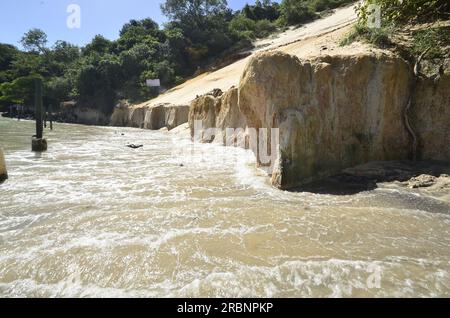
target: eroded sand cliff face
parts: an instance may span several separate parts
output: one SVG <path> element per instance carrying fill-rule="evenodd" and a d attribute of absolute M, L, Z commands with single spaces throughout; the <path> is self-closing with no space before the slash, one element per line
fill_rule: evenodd
<path fill-rule="evenodd" d="M 255 152 L 259 166 L 263 167 L 271 176 L 272 183 L 279 188 L 288 189 L 310 183 L 338 173 L 343 169 L 374 161 L 411 159 L 413 140 L 405 125 L 405 110 L 411 95 L 413 102 L 409 114 L 410 120 L 418 139 L 418 159 L 450 161 L 450 94 L 450 74 L 444 75 L 439 80 L 419 79 L 413 92 L 413 69 L 406 61 L 390 52 L 359 43 L 341 48 L 338 43 L 356 18 L 352 7 L 338 10 L 329 17 L 298 30 L 291 30 L 272 39 L 258 43 L 252 55 L 219 70 L 198 76 L 150 101 L 138 105 L 115 108 L 110 124 L 117 126 L 129 126 L 155 130 L 166 127 L 170 130 L 188 121 L 189 128 L 173 129 L 182 135 L 188 130 L 194 135 L 196 122 L 201 123 L 202 129 L 219 128 L 213 133 L 205 133 L 200 141 L 227 144 L 236 139 L 236 144 L 250 148 Z M 261 162 L 259 150 L 250 140 L 256 130 L 278 128 L 280 138 L 272 152 L 272 163 Z M 227 135 L 226 129 L 239 129 L 232 135 Z"/>
<path fill-rule="evenodd" d="M 125 126 L 142 127 L 150 129 L 157 129 L 165 126 L 161 124 L 163 118 L 161 105 L 188 105 L 197 97 L 205 94 L 216 89 L 227 91 L 233 87 L 237 87 L 243 70 L 251 57 L 246 57 L 222 68 L 199 75 L 153 99 L 137 105 L 129 105 L 116 108 L 111 120 L 111 124 L 117 126 Z M 353 6 L 343 8 L 337 9 L 327 17 L 307 24 L 300 28 L 291 28 L 284 32 L 256 42 L 253 49 L 248 53 L 252 55 L 262 51 L 279 50 L 299 56 L 307 56 L 338 51 L 349 52 L 347 48 L 338 48 L 339 40 L 349 29 L 356 19 L 356 14 Z M 352 53 L 366 48 L 365 46 L 354 44 L 351 49 Z M 142 111 L 146 113 L 146 124 L 142 125 Z M 182 115 L 174 114 L 187 121 L 183 112 Z M 130 120 L 134 115 L 138 120 Z M 145 109 L 136 111 L 133 109 Z M 177 119 L 175 123 L 181 123 Z"/>
<path fill-rule="evenodd" d="M 368 51 L 351 56 L 345 55 L 322 56 L 306 60 L 280 52 L 266 52 L 253 56 L 247 65 L 241 78 L 239 88 L 234 88 L 219 97 L 202 96 L 192 101 L 189 119 L 192 135 L 194 120 L 201 121 L 203 128 L 218 127 L 225 135 L 225 128 L 244 128 L 247 132 L 251 128 L 279 128 L 280 136 L 276 151 L 276 160 L 272 164 L 272 184 L 282 189 L 287 189 L 306 184 L 337 173 L 346 168 L 373 161 L 409 159 L 411 151 L 411 140 L 404 123 L 404 111 L 411 93 L 412 69 L 402 58 L 386 53 Z M 421 81 L 415 93 L 413 112 L 411 116 L 420 142 L 419 156 L 424 159 L 450 160 L 450 146 L 447 141 L 450 122 L 448 76 L 444 76 L 437 82 Z M 211 142 L 214 137 L 208 136 L 203 142 Z"/>
<path fill-rule="evenodd" d="M 420 79 L 415 94 L 414 102 L 411 111 L 412 123 L 418 135 L 418 157 L 422 160 L 437 160 L 450 161 L 450 74 L 446 73 L 437 80 L 427 79 Z"/>
<path fill-rule="evenodd" d="M 403 60 L 387 56 L 371 54 L 348 56 L 329 56 L 310 61 L 300 61 L 297 57 L 280 53 L 266 53 L 257 56 L 249 63 L 242 77 L 239 92 L 239 106 L 250 126 L 258 128 L 280 128 L 279 156 L 272 177 L 273 184 L 281 188 L 288 188 L 339 172 L 344 168 L 375 160 L 395 160 L 407 157 L 409 149 L 408 136 L 401 119 L 403 110 L 408 100 L 408 87 L 410 80 L 408 65 Z"/>
<path fill-rule="evenodd" d="M 124 126 L 154 130 L 158 130 L 164 128 L 171 130 L 187 122 L 188 121 L 189 107 L 188 105 L 178 105 L 162 104 L 154 106 L 136 108 L 125 105 L 118 105 L 111 116 L 110 125 L 115 126 Z"/>

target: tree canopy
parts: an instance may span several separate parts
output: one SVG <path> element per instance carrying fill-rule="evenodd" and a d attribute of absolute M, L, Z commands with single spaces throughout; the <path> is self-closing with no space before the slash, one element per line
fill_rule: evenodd
<path fill-rule="evenodd" d="M 43 53 L 46 47 L 45 47 L 47 43 L 47 36 L 44 31 L 43 31 L 39 29 L 31 29 L 31 30 L 24 34 L 24 35 L 21 40 L 21 43 L 25 50 L 30 51 L 36 52 Z"/>
<path fill-rule="evenodd" d="M 173 21 L 182 22 L 191 22 L 198 23 L 202 21 L 205 17 L 210 16 L 214 16 L 228 10 L 227 4 L 227 0 L 166 0 L 161 6 L 161 10 L 167 17 Z"/>

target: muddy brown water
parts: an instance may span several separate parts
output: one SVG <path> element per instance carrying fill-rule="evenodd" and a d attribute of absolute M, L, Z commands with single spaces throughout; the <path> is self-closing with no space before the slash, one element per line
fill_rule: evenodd
<path fill-rule="evenodd" d="M 241 149 L 225 149 L 216 145 L 193 145 L 188 141 L 164 133 L 133 129 L 56 124 L 53 132 L 46 131 L 50 151 L 39 155 L 30 152 L 34 123 L 25 121 L 19 122 L 2 118 L 0 122 L 0 147 L 4 148 L 10 178 L 0 186 L 0 297 L 124 297 L 325 297 L 450 296 L 450 211 L 448 202 L 425 197 L 419 192 L 388 186 L 349 195 L 337 195 L 279 191 L 269 186 L 267 178 L 254 168 L 251 154 Z M 128 143 L 145 145 L 140 149 L 127 148 Z"/>

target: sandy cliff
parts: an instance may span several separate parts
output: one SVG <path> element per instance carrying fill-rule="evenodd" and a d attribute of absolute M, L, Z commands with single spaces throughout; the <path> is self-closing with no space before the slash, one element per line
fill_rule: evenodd
<path fill-rule="evenodd" d="M 189 105 L 178 105 L 163 104 L 150 107 L 132 107 L 121 105 L 115 108 L 115 110 L 111 117 L 110 125 L 115 126 L 124 126 L 147 129 L 154 130 L 158 130 L 162 128 L 173 129 L 187 122 L 188 121 Z"/>
<path fill-rule="evenodd" d="M 253 55 L 261 52 L 277 50 L 300 56 L 319 55 L 328 51 L 340 51 L 345 52 L 349 50 L 340 48 L 336 44 L 342 35 L 347 32 L 350 26 L 356 20 L 356 15 L 353 6 L 336 10 L 334 14 L 322 19 L 309 23 L 302 27 L 290 29 L 284 32 L 256 42 L 255 47 L 249 56 L 213 72 L 207 72 L 189 80 L 152 100 L 136 105 L 117 107 L 112 115 L 111 124 L 117 126 L 125 126 L 142 127 L 142 112 L 146 112 L 148 116 L 154 116 L 146 111 L 153 108 L 158 108 L 162 105 L 169 106 L 188 105 L 197 97 L 205 94 L 216 89 L 226 91 L 234 86 L 238 86 L 241 75 L 247 63 Z M 160 111 L 155 110 L 154 115 L 160 118 Z M 146 125 L 147 129 L 157 129 L 150 125 Z M 139 121 L 129 119 L 136 115 Z M 187 115 L 180 117 L 187 122 Z M 360 50 L 360 47 L 356 46 L 352 50 Z M 153 121 L 150 117 L 146 122 Z M 146 109 L 136 111 L 135 109 Z"/>
<path fill-rule="evenodd" d="M 449 141 L 450 133 L 450 72 L 447 73 L 438 80 L 426 79 L 421 79 L 418 84 L 415 94 L 415 102 L 412 106 L 411 115 L 414 128 L 417 132 L 418 136 L 418 158 L 424 160 L 439 160 L 450 161 L 450 143 Z"/>
<path fill-rule="evenodd" d="M 336 44 L 348 29 L 355 17 L 352 7 L 336 11 L 334 15 L 297 30 L 290 30 L 277 38 L 261 41 L 251 56 L 215 72 L 199 76 L 149 102 L 133 106 L 116 108 L 111 120 L 112 125 L 139 127 L 149 129 L 173 128 L 188 121 L 192 137 L 195 131 L 195 123 L 201 123 L 202 129 L 219 128 L 213 133 L 203 135 L 202 142 L 217 142 L 225 144 L 231 139 L 241 139 L 241 146 L 250 148 L 255 152 L 258 164 L 267 170 L 274 186 L 284 189 L 300 186 L 331 176 L 347 168 L 374 161 L 401 160 L 411 158 L 412 141 L 405 124 L 404 115 L 409 98 L 413 95 L 413 103 L 410 112 L 411 123 L 417 135 L 419 159 L 450 161 L 450 144 L 447 139 L 450 134 L 450 82 L 449 73 L 435 80 L 421 78 L 412 92 L 413 69 L 405 60 L 395 54 L 358 43 L 342 48 Z M 255 146 L 251 141 L 254 131 L 258 134 L 263 128 L 279 128 L 279 140 L 269 138 L 267 148 L 273 147 L 271 164 L 261 161 L 261 146 Z M 239 129 L 233 135 L 227 134 L 227 129 Z"/>
<path fill-rule="evenodd" d="M 272 184 L 283 189 L 297 187 L 335 174 L 346 168 L 373 161 L 409 159 L 411 154 L 411 140 L 404 123 L 404 112 L 411 93 L 415 95 L 411 118 L 419 140 L 419 155 L 421 159 L 450 160 L 450 145 L 447 141 L 450 129 L 449 86 L 449 74 L 436 81 L 421 79 L 415 92 L 411 92 L 411 82 L 413 78 L 413 70 L 403 59 L 388 52 L 367 52 L 350 55 L 337 54 L 303 59 L 280 52 L 265 52 L 253 56 L 244 70 L 238 89 L 234 88 L 219 97 L 201 96 L 192 102 L 190 116 L 191 134 L 195 120 L 202 122 L 202 128 L 218 127 L 226 136 L 225 127 L 241 128 L 247 131 L 251 128 L 279 129 L 279 142 L 276 147 L 276 159 L 271 168 Z M 215 137 L 209 136 L 202 141 L 209 142 Z M 254 151 L 258 159 L 260 152 Z"/>

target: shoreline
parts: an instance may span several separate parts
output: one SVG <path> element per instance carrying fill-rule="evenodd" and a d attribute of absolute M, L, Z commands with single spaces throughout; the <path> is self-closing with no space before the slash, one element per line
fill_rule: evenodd
<path fill-rule="evenodd" d="M 426 160 L 417 162 L 407 161 L 373 161 L 366 164 L 345 169 L 334 175 L 301 187 L 298 187 L 285 192 L 292 193 L 309 193 L 321 195 L 348 196 L 353 197 L 359 193 L 389 188 L 402 190 L 411 194 L 419 195 L 419 201 L 427 202 L 427 200 L 437 200 L 445 204 L 450 204 L 450 163 L 443 161 L 435 161 Z M 192 142 L 189 128 L 187 124 L 182 125 L 170 131 L 166 129 L 156 130 L 152 130 L 129 127 L 101 126 L 65 123 L 61 123 L 65 125 L 92 127 L 101 129 L 116 130 L 127 129 L 160 133 L 169 136 L 182 140 Z M 262 177 L 269 186 L 269 176 L 261 169 L 261 174 L 254 175 L 254 177 Z M 225 146 L 215 143 L 218 146 L 217 151 L 228 151 Z M 442 211 L 446 215 L 450 214 L 450 209 L 448 212 Z M 28 119 L 23 122 L 30 122 Z M 6 118 L 11 121 L 14 119 Z"/>

